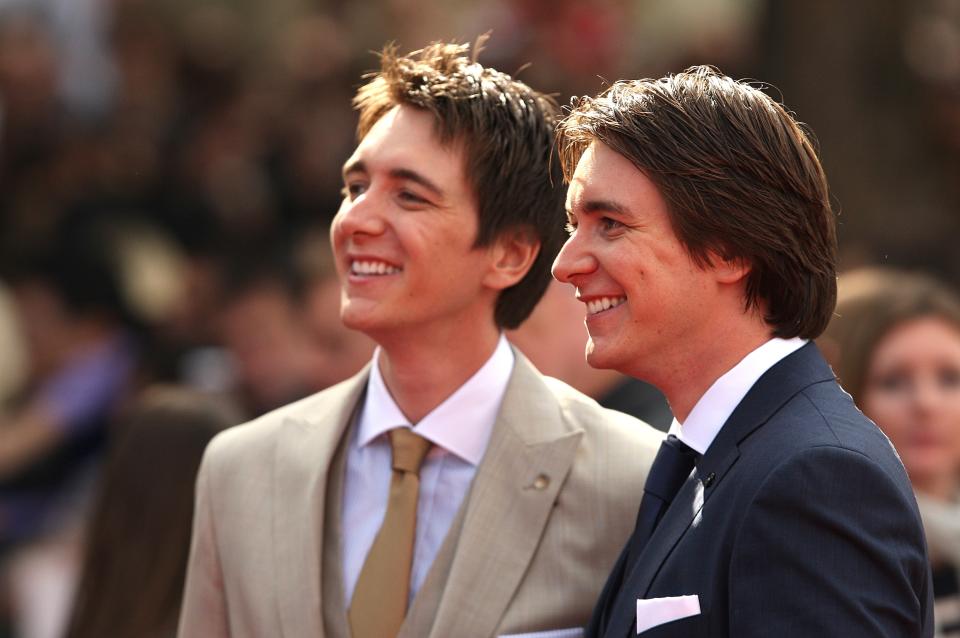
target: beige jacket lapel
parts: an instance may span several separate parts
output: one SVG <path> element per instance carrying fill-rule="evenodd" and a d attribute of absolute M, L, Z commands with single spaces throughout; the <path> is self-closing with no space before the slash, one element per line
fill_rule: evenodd
<path fill-rule="evenodd" d="M 347 429 L 341 437 L 327 474 L 325 511 L 324 516 L 324 542 L 322 548 L 321 590 L 323 594 L 321 601 L 325 638 L 350 638 L 349 621 L 345 604 L 344 582 L 342 564 L 343 559 L 342 546 L 342 518 L 341 518 L 346 461 L 359 410 L 359 406 L 353 410 Z"/>
<path fill-rule="evenodd" d="M 365 389 L 368 376 L 368 366 L 348 381 L 327 391 L 323 402 L 308 402 L 301 412 L 288 415 L 281 426 L 286 429 L 278 439 L 274 461 L 274 490 L 273 547 L 279 620 L 284 638 L 298 638 L 302 636 L 323 637 L 321 606 L 323 596 L 320 571 L 327 480 L 334 455 Z"/>
<path fill-rule="evenodd" d="M 557 400 L 525 357 L 515 350 L 516 362 L 488 447 L 463 507 L 463 525 L 430 636 L 440 638 L 457 635 L 491 636 L 499 625 L 536 550 L 553 505 L 573 462 L 583 431 L 573 429 L 563 421 Z"/>

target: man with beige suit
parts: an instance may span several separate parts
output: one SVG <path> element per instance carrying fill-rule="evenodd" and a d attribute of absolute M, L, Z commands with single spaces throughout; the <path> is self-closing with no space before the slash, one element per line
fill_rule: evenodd
<path fill-rule="evenodd" d="M 506 75 L 470 60 L 467 46 L 436 44 L 405 58 L 386 48 L 380 70 L 357 94 L 359 146 L 344 167 L 344 199 L 330 232 L 343 289 L 341 314 L 346 325 L 370 335 L 379 345 L 371 364 L 352 379 L 222 434 L 209 446 L 198 481 L 194 534 L 180 626 L 180 638 L 331 636 L 348 638 L 524 636 L 558 638 L 579 636 L 616 555 L 632 528 L 645 477 L 661 435 L 633 418 L 607 410 L 558 381 L 541 376 L 501 333 L 525 320 L 548 284 L 550 265 L 563 239 L 563 190 L 552 156 L 556 103 Z"/>

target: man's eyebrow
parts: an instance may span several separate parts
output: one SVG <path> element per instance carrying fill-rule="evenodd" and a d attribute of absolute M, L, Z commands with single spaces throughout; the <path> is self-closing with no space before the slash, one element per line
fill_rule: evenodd
<path fill-rule="evenodd" d="M 445 194 L 441 188 L 424 176 L 410 169 L 400 168 L 392 169 L 389 173 L 392 178 L 412 181 L 420 185 L 429 190 L 439 197 L 444 197 Z"/>
<path fill-rule="evenodd" d="M 349 160 L 343 165 L 342 174 L 345 178 L 348 174 L 360 172 L 367 173 L 366 166 L 363 161 L 358 159 L 359 160 Z"/>
<path fill-rule="evenodd" d="M 627 212 L 627 208 L 621 204 L 612 200 L 588 200 L 581 205 L 581 210 L 585 213 L 613 212 L 622 214 Z"/>
<path fill-rule="evenodd" d="M 412 181 L 424 187 L 439 197 L 444 197 L 445 193 L 440 187 L 423 175 L 413 170 L 404 168 L 396 168 L 389 171 L 389 176 L 394 179 Z M 342 172 L 344 177 L 354 173 L 367 173 L 368 171 L 365 163 L 361 160 L 353 160 L 346 163 L 343 168 Z"/>

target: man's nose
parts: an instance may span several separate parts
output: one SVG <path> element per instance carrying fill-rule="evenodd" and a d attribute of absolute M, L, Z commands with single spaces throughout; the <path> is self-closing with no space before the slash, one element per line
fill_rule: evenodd
<path fill-rule="evenodd" d="M 382 206 L 378 205 L 377 194 L 368 190 L 352 199 L 345 197 L 335 218 L 335 225 L 339 227 L 339 233 L 349 236 L 368 235 L 375 236 L 383 233 L 385 228 Z"/>
<path fill-rule="evenodd" d="M 597 269 L 596 259 L 584 244 L 582 240 L 578 240 L 577 235 L 572 235 L 565 243 L 558 254 L 553 264 L 552 271 L 554 278 L 561 282 L 576 285 L 575 279 L 578 275 L 587 274 Z"/>

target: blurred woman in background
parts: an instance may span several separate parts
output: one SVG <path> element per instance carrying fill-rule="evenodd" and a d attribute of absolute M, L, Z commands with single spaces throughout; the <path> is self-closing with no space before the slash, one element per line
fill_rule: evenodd
<path fill-rule="evenodd" d="M 937 637 L 960 636 L 960 462 L 960 299 L 952 291 L 927 276 L 885 269 L 862 269 L 840 276 L 837 311 L 820 345 L 831 358 L 840 382 L 867 416 L 886 433 L 898 451 L 914 487 L 926 531 L 934 577 L 935 609 Z"/>
<path fill-rule="evenodd" d="M 190 541 L 196 475 L 206 443 L 219 431 L 238 422 L 235 411 L 208 396 L 171 386 L 149 390 L 122 423 L 115 446 L 110 450 L 87 540 L 82 574 L 67 635 L 71 638 L 172 638 L 176 632 Z"/>

